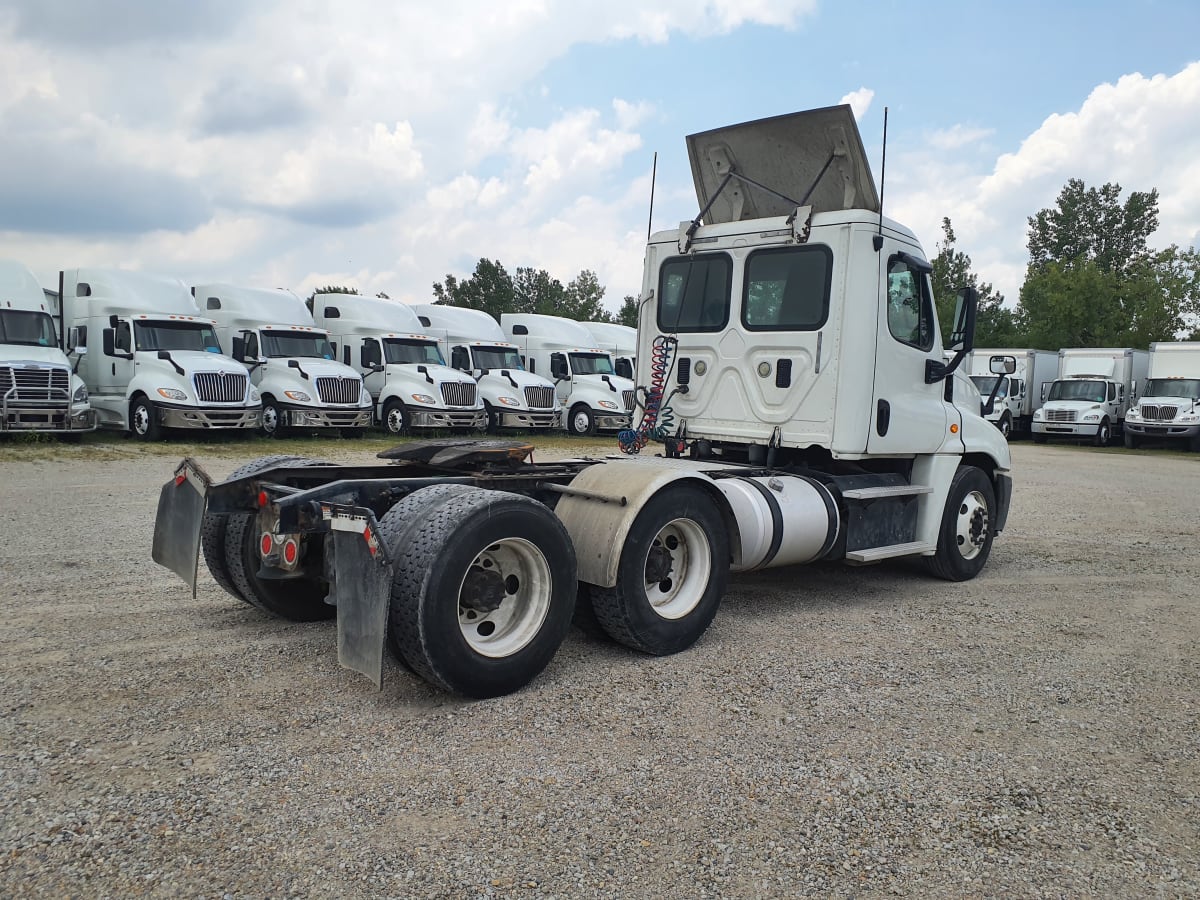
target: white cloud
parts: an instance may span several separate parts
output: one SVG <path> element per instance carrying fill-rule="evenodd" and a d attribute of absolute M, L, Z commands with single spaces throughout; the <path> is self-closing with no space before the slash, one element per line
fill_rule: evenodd
<path fill-rule="evenodd" d="M 874 96 L 874 90 L 863 87 L 842 97 L 839 104 L 850 104 L 856 120 L 860 121 L 865 116 L 869 109 Z"/>

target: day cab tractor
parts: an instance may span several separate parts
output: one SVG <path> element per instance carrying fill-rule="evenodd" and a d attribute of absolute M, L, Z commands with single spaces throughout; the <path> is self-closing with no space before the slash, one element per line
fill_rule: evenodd
<path fill-rule="evenodd" d="M 979 394 L 951 376 L 973 344 L 976 295 L 960 291 L 950 348 L 942 348 L 926 255 L 912 232 L 884 216 L 852 113 L 844 105 L 753 122 L 687 138 L 701 214 L 649 239 L 639 306 L 636 426 L 622 433 L 613 456 L 534 462 L 521 441 L 425 441 L 402 444 L 367 462 L 339 466 L 290 456 L 259 459 L 214 484 L 195 460 L 184 460 L 161 493 L 153 556 L 195 587 L 199 552 L 219 585 L 247 602 L 290 620 L 336 618 L 340 660 L 381 684 L 385 643 L 410 670 L 437 686 L 470 697 L 492 697 L 520 689 L 545 669 L 576 617 L 636 651 L 664 656 L 693 646 L 716 617 L 729 574 L 833 559 L 857 566 L 900 557 L 920 560 L 938 579 L 967 580 L 981 572 L 1009 511 L 1011 481 L 1008 443 L 981 415 Z M 990 364 L 996 374 L 1013 372 L 1013 359 L 996 356 Z"/>

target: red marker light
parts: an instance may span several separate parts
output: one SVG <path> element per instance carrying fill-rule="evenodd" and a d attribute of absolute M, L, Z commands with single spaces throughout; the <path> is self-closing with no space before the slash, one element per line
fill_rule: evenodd
<path fill-rule="evenodd" d="M 271 533 L 263 533 L 260 544 L 261 555 L 265 558 L 271 553 L 273 546 L 273 539 Z"/>
<path fill-rule="evenodd" d="M 283 556 L 286 563 L 290 565 L 296 563 L 298 552 L 298 546 L 295 540 L 289 538 L 284 545 Z"/>
<path fill-rule="evenodd" d="M 186 476 L 184 473 L 180 473 L 175 476 L 174 482 L 177 487 L 181 485 L 186 480 Z"/>
<path fill-rule="evenodd" d="M 257 500 L 260 507 L 266 507 L 269 503 L 269 498 L 265 490 L 260 490 Z"/>

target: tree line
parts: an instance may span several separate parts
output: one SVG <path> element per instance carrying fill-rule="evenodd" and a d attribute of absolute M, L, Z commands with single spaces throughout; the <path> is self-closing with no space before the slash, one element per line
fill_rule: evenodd
<path fill-rule="evenodd" d="M 1131 192 L 1123 202 L 1119 183 L 1090 188 L 1080 179 L 1070 179 L 1053 205 L 1028 218 L 1028 265 L 1015 307 L 975 272 L 970 256 L 959 248 L 951 220 L 944 217 L 931 277 L 944 339 L 948 338 L 958 287 L 973 286 L 979 293 L 976 345 L 1054 349 L 1077 346 L 1147 347 L 1151 342 L 1174 340 L 1181 333 L 1200 340 L 1200 255 L 1195 248 L 1152 249 L 1147 242 L 1159 225 L 1158 189 Z M 505 312 L 550 314 L 583 321 L 614 322 L 637 326 L 637 299 L 627 295 L 616 315 L 603 306 L 605 290 L 594 271 L 584 270 L 565 285 L 542 268 L 518 267 L 510 274 L 499 260 L 480 258 L 472 274 L 462 279 L 450 273 L 432 286 L 435 302 L 483 310 L 497 319 Z M 318 290 L 357 293 L 353 288 L 327 286 Z"/>

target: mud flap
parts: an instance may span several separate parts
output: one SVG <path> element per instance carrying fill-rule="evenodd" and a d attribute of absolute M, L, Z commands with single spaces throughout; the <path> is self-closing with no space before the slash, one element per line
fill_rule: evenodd
<path fill-rule="evenodd" d="M 191 458 L 186 458 L 179 464 L 172 479 L 161 488 L 153 538 L 152 560 L 177 574 L 191 588 L 193 599 L 197 593 L 197 569 L 202 527 L 211 479 L 203 469 Z"/>
<path fill-rule="evenodd" d="M 378 524 L 370 511 L 363 509 L 362 514 L 334 512 L 330 515 L 330 532 L 333 554 L 331 597 L 337 608 L 338 648 L 339 661 L 342 666 L 366 675 L 381 689 L 384 643 L 393 572 L 377 530 Z"/>

